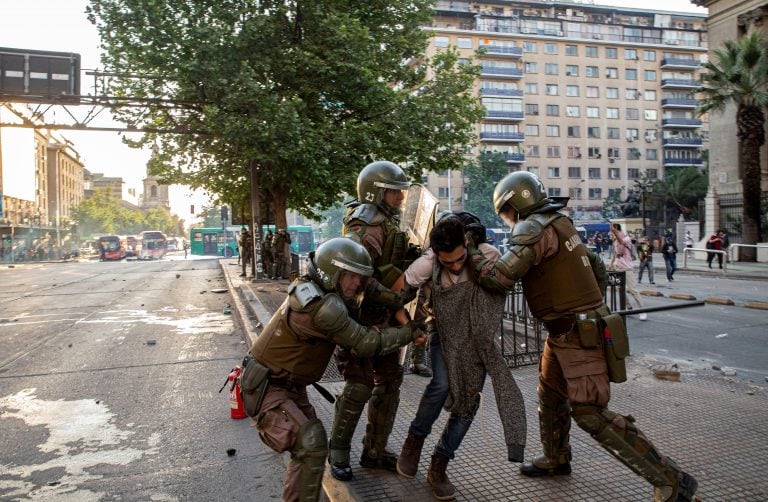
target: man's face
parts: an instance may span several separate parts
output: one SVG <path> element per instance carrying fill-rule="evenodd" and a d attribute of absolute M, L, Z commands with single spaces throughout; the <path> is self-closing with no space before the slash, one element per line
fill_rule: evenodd
<path fill-rule="evenodd" d="M 342 271 L 339 280 L 339 286 L 341 294 L 345 300 L 353 300 L 361 293 L 366 279 L 362 275 L 349 271 Z"/>
<path fill-rule="evenodd" d="M 454 274 L 458 274 L 463 267 L 467 256 L 466 242 L 449 251 L 441 251 L 437 253 L 438 260 L 442 266 L 448 269 Z"/>
<path fill-rule="evenodd" d="M 386 189 L 385 188 L 383 198 L 383 203 L 390 208 L 395 209 L 401 209 L 404 199 L 405 201 L 406 190 Z"/>
<path fill-rule="evenodd" d="M 503 207 L 501 213 L 500 211 L 500 216 L 510 227 L 514 227 L 517 221 L 517 217 L 518 213 L 513 207 L 508 204 Z"/>

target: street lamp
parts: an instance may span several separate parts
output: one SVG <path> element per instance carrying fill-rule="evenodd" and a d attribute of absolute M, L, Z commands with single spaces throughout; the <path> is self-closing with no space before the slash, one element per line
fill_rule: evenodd
<path fill-rule="evenodd" d="M 646 221 L 646 207 L 645 209 L 646 194 L 652 193 L 653 189 L 653 181 L 647 178 L 648 177 L 644 177 L 635 181 L 636 189 L 640 192 L 641 196 L 642 212 L 642 220 L 643 236 L 647 236 Z"/>

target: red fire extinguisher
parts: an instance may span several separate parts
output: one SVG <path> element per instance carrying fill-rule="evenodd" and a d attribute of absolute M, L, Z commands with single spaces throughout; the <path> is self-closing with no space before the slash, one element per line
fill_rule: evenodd
<path fill-rule="evenodd" d="M 239 378 L 242 371 L 241 367 L 236 365 L 228 376 L 227 379 L 222 387 L 219 391 L 220 392 L 229 384 L 230 415 L 232 419 L 243 419 L 247 417 L 241 397 L 240 391 Z"/>

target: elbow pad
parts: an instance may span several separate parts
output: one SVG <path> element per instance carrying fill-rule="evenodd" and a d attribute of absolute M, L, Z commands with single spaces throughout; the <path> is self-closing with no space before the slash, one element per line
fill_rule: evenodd
<path fill-rule="evenodd" d="M 526 274 L 533 264 L 535 257 L 534 249 L 530 246 L 515 244 L 497 261 L 495 266 L 497 271 L 512 281 L 517 281 Z"/>

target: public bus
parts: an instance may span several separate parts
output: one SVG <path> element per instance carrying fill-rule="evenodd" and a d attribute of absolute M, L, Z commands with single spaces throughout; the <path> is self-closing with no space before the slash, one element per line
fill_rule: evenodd
<path fill-rule="evenodd" d="M 136 245 L 134 251 L 136 257 L 141 260 L 159 259 L 164 257 L 166 253 L 166 235 L 159 231 L 143 231 L 136 236 Z"/>
<path fill-rule="evenodd" d="M 127 236 L 121 236 L 121 242 L 123 247 L 125 251 L 125 257 L 132 257 L 136 256 L 135 251 L 137 240 L 136 236 L 131 235 Z"/>
<path fill-rule="evenodd" d="M 190 252 L 194 255 L 231 257 L 238 256 L 237 231 L 232 228 L 223 229 L 221 228 L 192 228 L 190 231 Z"/>
<path fill-rule="evenodd" d="M 100 261 L 115 260 L 122 260 L 125 256 L 125 250 L 121 242 L 121 237 L 114 235 L 107 235 L 99 238 L 98 242 L 100 254 Z"/>

